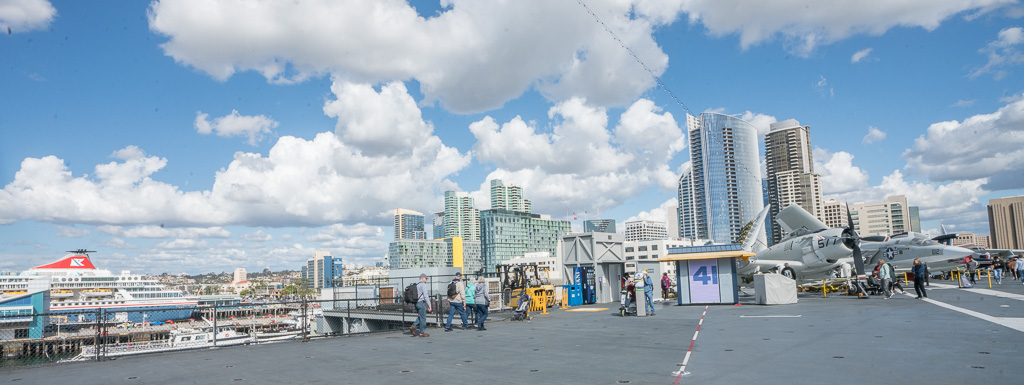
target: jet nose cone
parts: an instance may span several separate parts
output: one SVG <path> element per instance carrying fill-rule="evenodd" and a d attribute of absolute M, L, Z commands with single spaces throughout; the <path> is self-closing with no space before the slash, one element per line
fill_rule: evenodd
<path fill-rule="evenodd" d="M 966 248 L 955 246 L 948 246 L 944 252 L 946 257 L 961 258 L 974 254 L 972 250 Z"/>

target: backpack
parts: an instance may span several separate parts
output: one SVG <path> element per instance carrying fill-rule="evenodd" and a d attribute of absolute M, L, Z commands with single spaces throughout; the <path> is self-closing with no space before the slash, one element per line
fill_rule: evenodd
<path fill-rule="evenodd" d="M 419 292 L 418 294 L 417 283 L 412 283 L 405 288 L 403 298 L 406 303 L 414 304 L 418 302 Z"/>
<path fill-rule="evenodd" d="M 457 282 L 456 280 L 452 280 L 449 284 L 447 288 L 447 295 L 449 298 L 453 298 L 457 296 L 458 292 L 457 291 Z"/>

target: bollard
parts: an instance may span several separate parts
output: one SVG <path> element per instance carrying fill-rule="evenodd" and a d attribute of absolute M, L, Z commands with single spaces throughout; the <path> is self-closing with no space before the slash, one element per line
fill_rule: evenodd
<path fill-rule="evenodd" d="M 560 303 L 560 309 L 564 309 L 563 310 L 568 308 L 568 295 L 569 297 L 568 289 L 563 287 L 562 289 L 563 293 Z"/>
<path fill-rule="evenodd" d="M 546 291 L 542 290 L 541 291 L 541 300 L 542 310 L 541 314 L 548 314 L 546 310 L 547 308 L 547 295 Z"/>
<path fill-rule="evenodd" d="M 822 282 L 822 287 L 823 297 L 826 298 L 827 298 L 827 287 L 825 283 L 825 279 L 823 277 Z"/>

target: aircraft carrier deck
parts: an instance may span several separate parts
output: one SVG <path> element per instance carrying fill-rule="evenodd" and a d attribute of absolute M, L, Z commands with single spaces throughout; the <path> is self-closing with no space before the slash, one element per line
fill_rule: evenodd
<path fill-rule="evenodd" d="M 931 284 L 928 300 L 918 300 L 909 295 L 861 300 L 851 297 L 802 294 L 796 305 L 756 306 L 708 306 L 683 376 L 678 373 L 706 306 L 657 305 L 657 317 L 619 317 L 616 304 L 576 307 L 569 311 L 554 309 L 547 315 L 535 315 L 532 322 L 509 321 L 489 322 L 487 331 L 429 330 L 431 338 L 413 338 L 408 333 L 390 332 L 313 340 L 138 356 L 100 362 L 85 362 L 0 370 L 0 383 L 35 384 L 125 384 L 250 383 L 273 384 L 308 383 L 355 384 L 433 383 L 457 384 L 623 384 L 737 384 L 754 382 L 771 384 L 898 383 L 953 384 L 1020 384 L 1024 379 L 1024 285 L 1012 280 L 991 289 L 959 289 L 947 284 Z"/>

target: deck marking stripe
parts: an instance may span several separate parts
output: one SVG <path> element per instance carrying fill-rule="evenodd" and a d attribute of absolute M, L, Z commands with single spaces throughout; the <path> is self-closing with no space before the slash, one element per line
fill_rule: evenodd
<path fill-rule="evenodd" d="M 1019 331 L 1024 332 L 1024 319 L 1020 318 L 1014 318 L 994 317 L 983 313 L 977 312 L 952 305 L 943 302 L 928 298 L 923 298 L 922 300 L 936 305 L 971 316 Z M 914 296 L 908 292 L 903 294 L 907 296 Z"/>
<path fill-rule="evenodd" d="M 966 291 L 980 294 L 993 296 L 998 297 L 1024 301 L 1024 295 L 1009 293 L 1004 292 L 990 289 L 982 288 L 967 288 Z"/>
<path fill-rule="evenodd" d="M 802 316 L 803 315 L 741 315 L 740 318 L 798 318 Z"/>
<path fill-rule="evenodd" d="M 706 306 L 698 323 L 697 328 L 691 340 L 689 347 L 682 363 L 678 371 L 672 373 L 676 376 L 676 378 L 673 385 L 678 385 L 683 375 L 689 374 L 685 369 L 692 352 L 693 347 L 697 338 L 707 312 L 709 305 Z"/>

